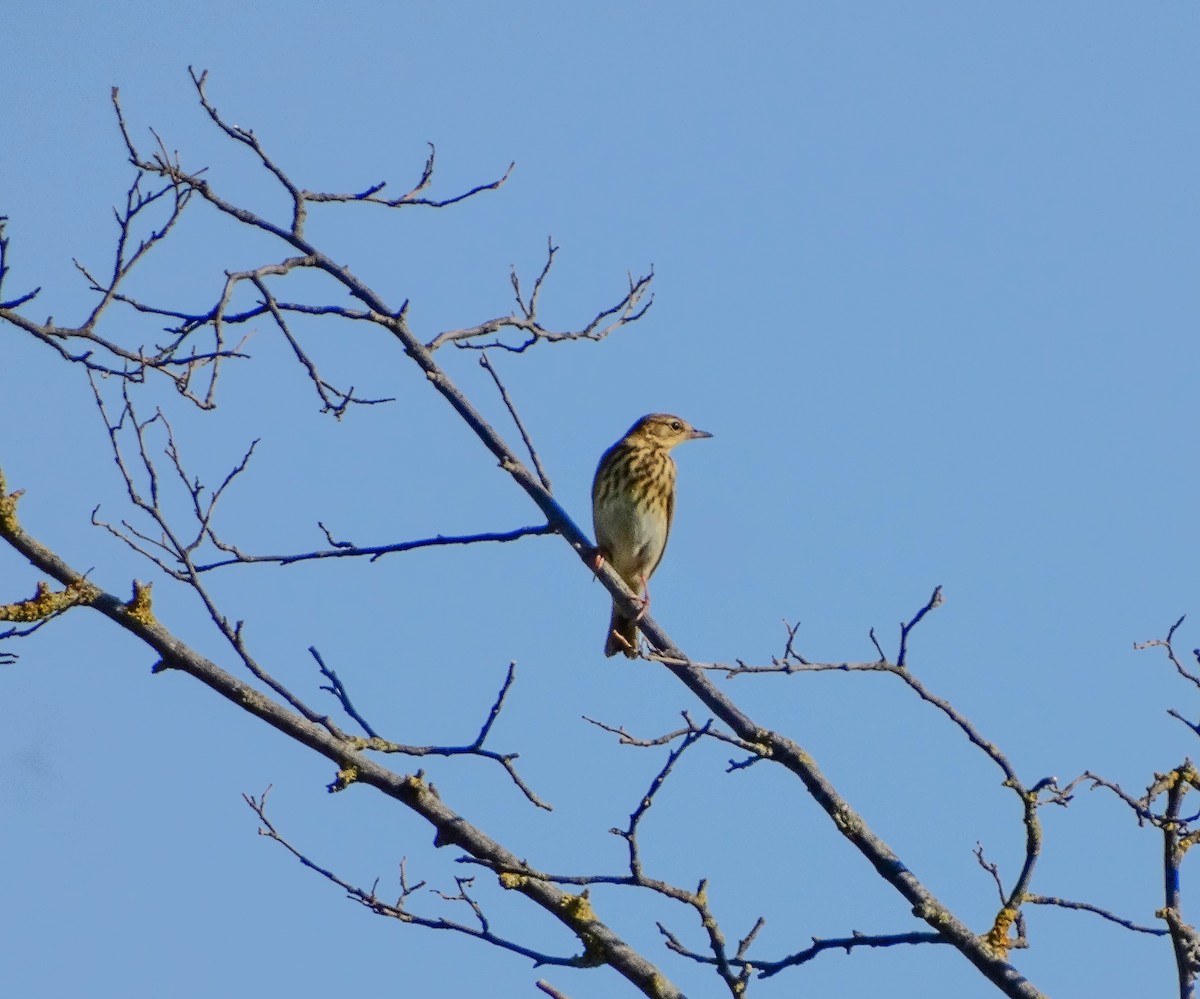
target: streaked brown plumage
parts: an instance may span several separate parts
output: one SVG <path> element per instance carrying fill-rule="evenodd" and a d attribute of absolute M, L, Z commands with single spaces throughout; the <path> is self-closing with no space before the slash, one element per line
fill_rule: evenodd
<path fill-rule="evenodd" d="M 629 587 L 643 599 L 643 610 L 649 604 L 648 581 L 663 557 L 671 526 L 675 500 L 676 467 L 669 451 L 683 441 L 711 437 L 707 432 L 694 429 L 684 419 L 668 414 L 650 414 L 637 421 L 624 437 L 605 452 L 598 465 L 593 484 L 593 520 L 600 558 L 609 562 Z M 631 658 L 637 657 L 639 615 L 631 617 L 614 605 L 605 647 L 606 657 L 621 652 Z"/>

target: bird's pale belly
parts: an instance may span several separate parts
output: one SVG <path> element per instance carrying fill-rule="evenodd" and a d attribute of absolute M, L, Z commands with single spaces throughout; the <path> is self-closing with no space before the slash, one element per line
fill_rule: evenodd
<path fill-rule="evenodd" d="M 609 553 L 614 568 L 634 591 L 640 593 L 642 589 L 642 577 L 648 575 L 660 559 L 667 535 L 665 518 L 639 516 L 633 503 L 622 497 L 612 497 L 597 513 L 597 521 L 603 525 L 601 544 Z"/>

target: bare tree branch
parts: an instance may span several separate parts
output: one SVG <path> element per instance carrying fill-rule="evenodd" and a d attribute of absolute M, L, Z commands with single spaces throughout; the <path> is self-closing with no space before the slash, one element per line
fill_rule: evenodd
<path fill-rule="evenodd" d="M 374 728 L 367 722 L 350 701 L 349 695 L 344 685 L 335 672 L 326 665 L 318 650 L 311 645 L 308 650 L 317 663 L 322 676 L 326 677 L 330 682 L 330 686 L 323 686 L 319 689 L 330 693 L 337 698 L 343 709 L 352 719 L 358 723 L 368 737 L 373 739 L 380 738 Z"/>
<path fill-rule="evenodd" d="M 492 378 L 521 436 L 542 485 L 546 488 L 547 492 L 552 492 L 552 485 L 541 463 L 540 459 L 527 430 L 497 372 L 484 351 L 480 356 L 480 363 Z"/>
<path fill-rule="evenodd" d="M 851 936 L 838 938 L 814 938 L 811 946 L 776 962 L 757 962 L 756 967 L 761 978 L 771 977 L 787 968 L 802 965 L 830 949 L 841 949 L 848 953 L 857 948 L 882 948 L 905 945 L 944 944 L 952 942 L 937 933 L 922 932 L 870 935 L 855 931 Z"/>
<path fill-rule="evenodd" d="M 511 780 L 532 804 L 547 811 L 553 811 L 552 806 L 544 801 L 530 788 L 517 771 L 514 761 L 520 757 L 517 753 L 502 754 L 484 748 L 484 744 L 501 710 L 515 678 L 515 663 L 510 663 L 506 678 L 475 740 L 470 744 L 458 746 L 418 746 L 404 745 L 373 735 L 369 738 L 351 740 L 357 747 L 378 752 L 418 757 L 429 756 L 449 757 L 458 756 L 476 756 L 496 762 L 507 772 Z M 335 694 L 350 713 L 348 699 L 343 699 L 344 689 L 339 680 Z M 354 712 L 353 717 L 366 727 Z"/>
<path fill-rule="evenodd" d="M 1036 894 L 1028 894 L 1025 899 L 1027 904 L 1052 906 L 1078 911 L 1090 912 L 1131 931 L 1158 936 L 1166 936 L 1169 931 L 1160 927 L 1149 927 L 1137 924 L 1127 919 L 1118 916 L 1109 911 L 1090 903 L 1067 900 L 1059 897 Z"/>
<path fill-rule="evenodd" d="M 401 893 L 395 902 L 386 902 L 377 893 L 377 884 L 368 890 L 355 885 L 312 860 L 280 834 L 266 814 L 266 801 L 271 788 L 267 789 L 259 798 L 243 794 L 243 798 L 256 815 L 260 823 L 259 834 L 277 843 L 306 867 L 342 889 L 350 899 L 357 902 L 376 914 L 431 929 L 446 930 L 470 937 L 530 959 L 535 967 L 546 966 L 579 967 L 582 960 L 581 956 L 566 957 L 551 955 L 525 946 L 493 933 L 478 903 L 465 893 L 471 879 L 458 879 L 459 893 L 453 896 L 434 891 L 445 901 L 459 900 L 468 902 L 480 925 L 473 926 L 440 917 L 421 916 L 406 909 L 406 902 L 424 883 L 409 887 L 403 860 L 401 864 Z"/>
<path fill-rule="evenodd" d="M 158 178 L 180 203 L 197 200 L 239 225 L 282 241 L 286 262 L 228 274 L 216 307 L 198 316 L 175 312 L 172 339 L 156 356 L 117 347 L 109 367 L 123 378 L 124 405 L 117 418 L 104 417 L 120 464 L 118 437 L 124 434 L 146 474 L 135 476 L 129 463 L 120 467 L 132 504 L 154 527 L 109 529 L 194 590 L 235 656 L 267 693 L 240 681 L 185 646 L 154 619 L 148 586 L 138 584 L 128 603 L 101 591 L 19 528 L 14 500 L 0 499 L 0 538 L 62 584 L 85 587 L 86 603 L 157 650 L 163 667 L 182 670 L 338 765 L 337 791 L 358 782 L 377 788 L 426 818 L 438 831 L 438 845 L 460 845 L 470 861 L 496 872 L 503 887 L 519 891 L 558 919 L 585 945 L 577 964 L 607 963 L 647 995 L 674 996 L 680 992 L 598 918 L 587 895 L 564 893 L 560 884 L 632 884 L 690 905 L 707 935 L 711 960 L 734 996 L 742 995 L 752 968 L 747 955 L 761 921 L 743 938 L 732 960 L 708 903 L 706 880 L 693 892 L 645 876 L 636 840 L 638 825 L 683 752 L 714 732 L 712 721 L 684 733 L 620 835 L 630 844 L 629 875 L 555 877 L 539 872 L 449 809 L 421 775 L 402 777 L 376 763 L 363 751 L 489 755 L 500 763 L 514 759 L 481 748 L 513 679 L 511 671 L 473 745 L 456 747 L 404 747 L 345 735 L 329 718 L 314 711 L 279 684 L 249 652 L 242 621 L 231 621 L 218 607 L 203 583 L 198 547 L 218 540 L 211 523 L 212 503 L 250 458 L 249 451 L 209 502 L 198 480 L 186 474 L 170 425 L 161 411 L 139 420 L 127 391 L 151 370 L 172 371 L 178 391 L 204 409 L 212 406 L 220 360 L 238 353 L 226 346 L 225 325 L 269 314 L 296 354 L 299 340 L 284 317 L 292 311 L 364 322 L 383 328 L 547 518 L 545 531 L 560 534 L 621 607 L 641 612 L 641 602 L 608 564 L 594 569 L 591 541 L 550 493 L 545 473 L 534 475 L 433 359 L 436 348 L 450 342 L 470 350 L 496 346 L 519 353 L 540 341 L 598 340 L 645 315 L 652 274 L 633 279 L 622 299 L 573 331 L 545 328 L 537 312 L 557 248 L 549 244 L 546 262 L 527 297 L 513 272 L 515 313 L 422 341 L 409 326 L 407 302 L 394 306 L 306 238 L 307 205 L 323 201 L 369 201 L 399 208 L 402 204 L 448 205 L 503 182 L 482 186 L 451 200 L 424 197 L 434 167 L 432 154 L 415 189 L 391 204 L 379 198 L 380 184 L 354 195 L 313 195 L 296 183 L 271 159 L 254 133 L 224 119 L 206 95 L 206 74 L 191 74 L 201 106 L 222 134 L 250 150 L 292 199 L 290 217 L 284 224 L 235 204 L 218 191 L 202 170 L 188 170 L 156 135 L 154 151 L 139 153 L 113 93 L 114 107 L 131 162 L 141 176 Z M 792 965 L 825 947 L 888 946 L 898 943 L 950 943 L 1005 995 L 1035 999 L 1039 992 L 1008 961 L 1008 930 L 1018 914 L 1041 842 L 1037 814 L 1041 791 L 1023 787 L 1005 756 L 979 735 L 963 715 L 912 677 L 907 662 L 909 634 L 940 601 L 941 588 L 901 630 L 898 658 L 890 665 L 879 646 L 880 662 L 861 666 L 899 676 L 920 697 L 938 708 L 1002 769 L 1008 786 L 1022 798 L 1027 835 L 1026 864 L 991 930 L 981 936 L 954 915 L 872 829 L 820 771 L 811 753 L 791 739 L 760 724 L 743 711 L 646 615 L 638 621 L 658 660 L 724 727 L 723 739 L 750 749 L 750 761 L 772 762 L 797 778 L 834 826 L 933 931 L 819 944 L 782 960 Z M 301 269 L 315 271 L 356 304 L 355 308 L 284 305 L 265 281 Z M 170 480 L 182 482 L 198 530 L 183 534 L 164 512 L 150 435 L 165 434 Z M 341 416 L 354 390 L 333 390 L 301 346 L 297 358 L 329 412 Z M 116 278 L 106 285 L 94 281 L 103 313 L 115 301 L 146 315 L 166 313 L 119 297 Z M 789 632 L 784 673 L 848 666 L 806 663 L 792 651 L 795 632 Z M 9 310 L 0 316 L 50 343 L 62 330 L 35 325 Z M 258 291 L 259 303 L 231 313 L 235 291 L 244 283 Z M 336 678 L 327 676 L 343 709 L 369 732 Z M 192 354 L 189 337 L 209 328 L 212 349 Z M 115 274 L 124 276 L 141 249 L 126 257 L 119 247 Z M 483 922 L 467 884 L 460 881 L 458 897 Z M 193 391 L 191 378 L 199 369 L 207 370 L 207 386 Z M 60 350 L 64 357 L 103 373 L 86 357 Z M 499 339 L 508 330 L 524 337 L 515 346 Z M 133 198 L 127 217 L 146 207 Z M 346 551 L 330 537 L 331 555 Z"/>
<path fill-rule="evenodd" d="M 155 650 L 161 658 L 160 667 L 186 672 L 235 705 L 335 763 L 340 768 L 335 790 L 357 783 L 373 787 L 423 817 L 437 831 L 436 846 L 454 845 L 497 870 L 516 872 L 500 879 L 503 888 L 520 892 L 560 922 L 584 944 L 584 954 L 572 962 L 579 966 L 608 965 L 651 999 L 682 999 L 682 994 L 661 971 L 633 949 L 599 918 L 585 896 L 573 896 L 539 877 L 531 867 L 448 806 L 420 774 L 406 776 L 395 773 L 362 754 L 359 741 L 342 735 L 326 718 L 310 718 L 241 681 L 179 640 L 154 617 L 147 588 L 135 589 L 134 599 L 126 602 L 92 584 L 56 554 L 28 534 L 17 520 L 15 496 L 7 493 L 4 477 L 0 470 L 0 539 L 62 584 L 80 589 L 84 603 Z"/>
<path fill-rule="evenodd" d="M 524 299 L 516 270 L 511 271 L 511 281 L 516 299 L 517 311 L 473 326 L 443 332 L 425 345 L 431 353 L 448 342 L 462 348 L 484 350 L 496 348 L 520 354 L 539 341 L 554 343 L 578 340 L 600 341 L 619 329 L 641 319 L 653 303 L 653 296 L 647 296 L 654 272 L 635 278 L 629 274 L 629 287 L 624 297 L 612 306 L 599 312 L 578 330 L 562 332 L 550 330 L 538 321 L 539 296 L 559 248 L 550 243 L 546 262 L 535 283 L 528 301 Z M 472 342 L 482 337 L 499 334 L 507 330 L 513 330 L 525 334 L 525 339 L 515 346 L 497 339 L 482 343 Z"/>
<path fill-rule="evenodd" d="M 364 546 L 342 541 L 334 541 L 327 530 L 325 535 L 335 547 L 328 549 L 284 554 L 262 555 L 243 552 L 229 542 L 212 538 L 217 547 L 231 554 L 229 558 L 198 564 L 195 568 L 199 574 L 219 568 L 240 564 L 269 564 L 290 565 L 319 559 L 364 557 L 374 561 L 385 555 L 417 550 L 421 548 L 468 545 L 487 542 L 512 542 L 526 537 L 543 536 L 555 533 L 553 526 L 545 524 L 498 532 L 484 532 L 462 535 L 437 535 L 432 537 L 380 545 Z"/>
<path fill-rule="evenodd" d="M 1200 675 L 1192 673 L 1183 666 L 1181 661 L 1174 649 L 1173 640 L 1176 632 L 1183 623 L 1186 616 L 1181 616 L 1170 628 L 1165 639 L 1156 639 L 1134 644 L 1133 649 L 1140 650 L 1156 647 L 1165 648 L 1169 659 L 1180 676 L 1200 688 Z M 1193 650 L 1193 655 L 1200 663 L 1200 649 Z"/>

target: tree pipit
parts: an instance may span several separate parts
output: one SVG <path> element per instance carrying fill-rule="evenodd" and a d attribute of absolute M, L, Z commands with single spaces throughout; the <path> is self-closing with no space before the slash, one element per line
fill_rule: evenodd
<path fill-rule="evenodd" d="M 606 451 L 599 462 L 592 488 L 594 527 L 598 546 L 597 569 L 606 559 L 625 582 L 642 600 L 642 610 L 632 617 L 614 604 L 604 651 L 609 658 L 619 652 L 635 659 L 638 648 L 638 623 L 649 605 L 648 581 L 663 557 L 671 526 L 675 501 L 676 465 L 669 452 L 683 441 L 712 437 L 710 433 L 695 429 L 680 417 L 667 414 L 650 414 L 637 421 L 623 438 Z"/>

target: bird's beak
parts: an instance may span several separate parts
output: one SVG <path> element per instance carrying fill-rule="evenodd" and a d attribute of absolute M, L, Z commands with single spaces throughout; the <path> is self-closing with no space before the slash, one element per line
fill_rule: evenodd
<path fill-rule="evenodd" d="M 714 437 L 711 433 L 701 430 L 693 428 L 690 432 L 689 439 L 704 439 Z"/>

